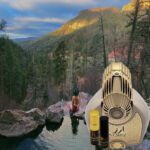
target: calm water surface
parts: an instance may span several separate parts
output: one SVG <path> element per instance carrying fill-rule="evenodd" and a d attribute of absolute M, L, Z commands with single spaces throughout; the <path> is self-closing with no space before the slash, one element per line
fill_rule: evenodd
<path fill-rule="evenodd" d="M 71 119 L 72 118 L 66 116 L 64 119 L 61 124 L 52 124 L 43 128 L 44 129 L 40 129 L 31 135 L 30 136 L 23 139 L 22 139 L 0 140 L 0 150 L 95 150 L 95 147 L 90 144 L 89 132 L 88 131 L 86 125 L 85 125 L 83 120 L 79 120 L 75 118 Z M 147 134 L 147 135 L 144 141 L 142 142 L 145 144 L 140 147 L 140 150 L 150 150 L 150 134 Z M 133 150 L 138 149 L 136 148 L 132 148 L 132 150 Z M 150 133 L 150 129 L 148 129 L 148 133 Z"/>
<path fill-rule="evenodd" d="M 79 120 L 75 118 L 71 120 L 71 118 L 69 117 L 65 117 L 61 125 L 60 126 L 55 124 L 50 126 L 44 127 L 40 134 L 38 135 L 32 135 L 32 137 L 23 139 L 11 140 L 6 140 L 2 142 L 0 142 L 0 150 L 95 150 L 94 146 L 91 145 L 89 140 L 89 133 L 88 133 L 86 125 L 85 125 L 83 120 Z"/>

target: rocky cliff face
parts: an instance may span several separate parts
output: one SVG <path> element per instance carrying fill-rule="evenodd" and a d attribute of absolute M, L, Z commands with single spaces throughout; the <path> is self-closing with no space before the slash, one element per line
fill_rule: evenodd
<path fill-rule="evenodd" d="M 137 0 L 131 0 L 131 2 L 123 7 L 122 10 L 123 11 L 133 11 L 135 7 Z M 142 10 L 150 8 L 150 1 L 148 0 L 140 0 L 141 4 L 141 8 Z"/>
<path fill-rule="evenodd" d="M 120 10 L 118 8 L 114 7 L 110 7 L 106 8 L 94 8 L 81 11 L 78 16 L 71 20 L 65 24 L 59 29 L 51 34 L 56 36 L 60 35 L 58 36 L 62 35 L 60 36 L 64 35 L 67 35 L 82 28 L 95 24 L 99 19 L 99 18 L 102 13 L 105 14 L 114 13 L 112 14 L 120 13 Z"/>
<path fill-rule="evenodd" d="M 85 19 L 81 19 L 83 20 L 78 20 L 74 22 L 75 21 L 69 22 L 69 23 L 64 25 L 59 29 L 52 34 L 54 35 L 67 35 L 77 30 L 92 24 L 96 22 L 98 20 L 94 19 L 89 22 Z"/>
<path fill-rule="evenodd" d="M 25 136 L 34 131 L 39 127 L 41 126 L 41 127 L 45 125 L 45 118 L 44 113 L 39 110 L 38 108 L 35 108 L 27 112 L 20 110 L 5 110 L 0 112 L 0 137 L 14 138 L 15 137 L 21 137 Z"/>

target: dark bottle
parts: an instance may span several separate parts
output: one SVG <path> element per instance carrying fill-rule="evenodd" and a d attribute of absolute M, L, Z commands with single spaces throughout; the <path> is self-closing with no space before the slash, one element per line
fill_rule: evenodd
<path fill-rule="evenodd" d="M 109 124 L 108 117 L 106 116 L 101 116 L 100 119 L 100 143 L 102 148 L 109 148 Z"/>
<path fill-rule="evenodd" d="M 94 145 L 98 145 L 99 143 L 99 127 L 100 129 L 99 124 L 99 118 L 100 114 L 99 116 L 99 111 L 95 110 L 91 110 L 93 111 L 90 111 L 90 130 L 91 144 Z"/>

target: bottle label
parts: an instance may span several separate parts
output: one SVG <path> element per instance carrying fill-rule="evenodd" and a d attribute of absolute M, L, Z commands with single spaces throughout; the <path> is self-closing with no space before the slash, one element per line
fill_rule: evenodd
<path fill-rule="evenodd" d="M 99 111 L 95 110 L 92 110 L 90 113 L 90 130 L 93 131 L 98 131 L 99 129 Z"/>

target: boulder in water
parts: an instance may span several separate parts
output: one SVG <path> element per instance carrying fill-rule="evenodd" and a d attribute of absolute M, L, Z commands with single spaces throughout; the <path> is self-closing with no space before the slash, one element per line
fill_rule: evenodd
<path fill-rule="evenodd" d="M 33 117 L 34 120 L 40 125 L 44 125 L 45 123 L 45 114 L 38 108 L 34 108 L 26 112 L 29 116 Z"/>
<path fill-rule="evenodd" d="M 49 106 L 46 112 L 46 121 L 49 122 L 56 123 L 60 123 L 62 120 L 64 115 L 64 111 L 62 105 L 62 104 L 63 103 L 59 102 L 53 105 Z"/>
<path fill-rule="evenodd" d="M 45 124 L 45 120 L 42 119 L 43 113 L 38 109 L 34 109 L 32 110 L 27 112 L 19 110 L 9 110 L 1 111 L 0 114 L 0 136 L 3 137 L 11 138 L 12 137 L 21 137 L 25 136 L 33 131 L 34 131 L 39 127 L 44 125 Z"/>

